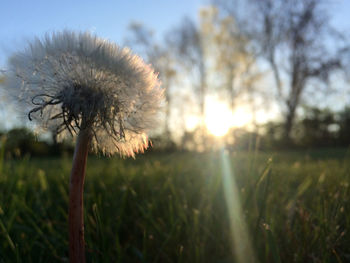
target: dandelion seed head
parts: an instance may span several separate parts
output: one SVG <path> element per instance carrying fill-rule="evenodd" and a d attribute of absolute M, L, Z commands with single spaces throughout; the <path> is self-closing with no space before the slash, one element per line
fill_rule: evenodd
<path fill-rule="evenodd" d="M 147 132 L 157 124 L 158 114 L 163 102 L 163 94 L 157 75 L 151 66 L 146 64 L 141 58 L 134 54 L 127 48 L 121 48 L 115 44 L 88 33 L 78 33 L 70 31 L 57 32 L 59 33 L 48 34 L 42 39 L 37 38 L 29 44 L 25 50 L 12 55 L 9 60 L 6 75 L 5 89 L 21 111 L 27 115 L 29 119 L 35 121 L 43 131 L 48 130 L 55 132 L 62 139 L 70 135 L 74 136 L 82 129 L 89 129 L 92 134 L 92 148 L 96 151 L 101 151 L 108 156 L 117 153 L 123 156 L 131 156 L 146 149 L 148 145 Z"/>

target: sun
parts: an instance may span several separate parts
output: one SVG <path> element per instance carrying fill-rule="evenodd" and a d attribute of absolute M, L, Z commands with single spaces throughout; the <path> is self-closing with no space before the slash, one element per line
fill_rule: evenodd
<path fill-rule="evenodd" d="M 209 99 L 207 100 L 206 109 L 206 114 L 205 121 L 206 127 L 211 134 L 218 137 L 224 136 L 229 130 L 232 126 L 233 115 L 231 110 L 228 108 L 226 104 L 220 101 L 213 99 Z"/>
<path fill-rule="evenodd" d="M 251 114 L 243 107 L 239 107 L 236 111 L 232 112 L 227 105 L 227 104 L 215 99 L 207 100 L 206 111 L 205 124 L 208 131 L 212 134 L 217 137 L 221 137 L 227 134 L 231 127 L 242 127 L 248 125 L 251 121 Z"/>
<path fill-rule="evenodd" d="M 224 136 L 228 132 L 231 127 L 232 116 L 232 112 L 229 110 L 225 104 L 217 102 L 210 102 L 212 103 L 208 103 L 205 121 L 206 126 L 209 132 L 215 136 L 219 137 Z"/>

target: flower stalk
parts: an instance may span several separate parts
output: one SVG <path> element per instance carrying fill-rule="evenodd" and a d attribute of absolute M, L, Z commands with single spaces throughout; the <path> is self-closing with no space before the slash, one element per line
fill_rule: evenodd
<path fill-rule="evenodd" d="M 84 215 L 83 198 L 84 184 L 86 165 L 88 153 L 89 148 L 92 136 L 89 129 L 80 130 L 77 138 L 72 167 L 70 178 L 69 201 L 69 259 L 71 263 L 85 263 L 85 252 L 84 229 Z"/>

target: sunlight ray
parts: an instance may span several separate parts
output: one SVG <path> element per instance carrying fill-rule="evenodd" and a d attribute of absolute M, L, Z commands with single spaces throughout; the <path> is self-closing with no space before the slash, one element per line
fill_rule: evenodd
<path fill-rule="evenodd" d="M 238 191 L 234 177 L 233 171 L 231 167 L 228 153 L 223 148 L 221 151 L 222 179 L 224 189 L 224 193 L 227 207 L 229 215 L 231 236 L 232 240 L 232 250 L 235 256 L 238 263 L 246 263 L 256 262 L 253 249 L 251 245 L 249 236 L 245 222 L 244 216 L 242 212 Z"/>

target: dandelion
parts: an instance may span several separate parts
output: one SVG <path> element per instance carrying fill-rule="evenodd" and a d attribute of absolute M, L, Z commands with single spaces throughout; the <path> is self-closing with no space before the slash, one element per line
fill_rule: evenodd
<path fill-rule="evenodd" d="M 83 188 L 87 156 L 89 149 L 108 155 L 118 153 L 122 156 L 129 156 L 134 157 L 135 153 L 142 152 L 148 147 L 147 131 L 155 126 L 157 122 L 157 114 L 162 104 L 163 94 L 159 84 L 158 78 L 151 66 L 145 64 L 141 58 L 131 53 L 129 49 L 123 48 L 88 33 L 79 33 L 67 31 L 47 35 L 42 39 L 34 39 L 24 51 L 13 54 L 9 60 L 6 75 L 5 89 L 21 111 L 27 115 L 29 120 L 33 120 L 42 131 L 50 130 L 55 132 L 61 140 L 69 135 L 76 139 L 76 143 L 70 180 L 69 222 L 70 262 L 85 262 L 84 241 L 83 210 Z"/>

